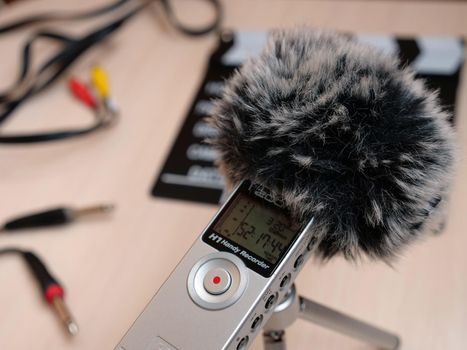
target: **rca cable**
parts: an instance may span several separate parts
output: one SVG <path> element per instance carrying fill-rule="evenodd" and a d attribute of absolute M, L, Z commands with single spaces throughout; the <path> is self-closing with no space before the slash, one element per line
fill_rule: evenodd
<path fill-rule="evenodd" d="M 92 111 L 94 115 L 94 121 L 90 126 L 74 129 L 57 130 L 31 134 L 0 134 L 0 143 L 18 144 L 46 142 L 85 135 L 101 129 L 108 128 L 114 124 L 118 115 L 118 111 L 113 100 L 110 97 L 110 88 L 108 75 L 104 69 L 99 66 L 95 66 L 91 72 L 91 83 L 87 84 L 77 78 L 72 77 L 69 81 L 68 86 L 71 92 L 76 99 Z"/>

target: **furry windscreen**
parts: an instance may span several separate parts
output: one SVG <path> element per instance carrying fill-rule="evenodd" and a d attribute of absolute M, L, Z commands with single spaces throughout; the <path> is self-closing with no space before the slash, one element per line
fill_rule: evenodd
<path fill-rule="evenodd" d="M 314 217 L 315 234 L 320 243 L 317 251 L 326 259 L 340 253 L 349 258 L 356 258 L 364 253 L 371 258 L 392 258 L 407 244 L 424 233 L 440 229 L 454 163 L 454 137 L 448 114 L 440 107 L 437 93 L 428 90 L 409 68 L 400 69 L 398 60 L 343 35 L 304 28 L 272 32 L 266 47 L 259 56 L 250 60 L 228 81 L 223 98 L 217 102 L 211 125 L 216 128 L 218 135 L 208 140 L 220 153 L 220 169 L 233 185 L 244 179 L 249 179 L 271 188 L 282 198 L 299 221 Z"/>

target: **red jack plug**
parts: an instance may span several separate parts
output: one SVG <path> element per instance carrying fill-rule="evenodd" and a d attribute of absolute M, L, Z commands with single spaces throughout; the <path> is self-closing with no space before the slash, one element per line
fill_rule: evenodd
<path fill-rule="evenodd" d="M 45 299 L 54 309 L 70 335 L 77 335 L 79 332 L 79 328 L 66 305 L 64 301 L 64 288 L 53 278 L 39 258 L 31 252 L 23 252 L 23 255 L 41 287 Z"/>

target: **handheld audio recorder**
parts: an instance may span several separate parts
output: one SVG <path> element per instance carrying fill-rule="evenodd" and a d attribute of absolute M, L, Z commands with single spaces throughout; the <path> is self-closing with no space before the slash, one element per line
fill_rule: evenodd
<path fill-rule="evenodd" d="M 311 236 L 312 218 L 308 223 L 300 224 L 291 220 L 289 213 L 270 190 L 245 180 L 234 191 L 205 230 L 192 246 L 118 345 L 115 350 L 245 350 L 271 315 L 274 307 L 285 295 L 314 246 L 314 241 Z"/>

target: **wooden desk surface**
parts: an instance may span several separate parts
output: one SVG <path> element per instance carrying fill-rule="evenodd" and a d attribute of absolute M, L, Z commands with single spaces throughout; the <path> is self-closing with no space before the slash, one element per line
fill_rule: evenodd
<path fill-rule="evenodd" d="M 0 238 L 0 246 L 17 245 L 38 251 L 69 290 L 68 302 L 81 327 L 81 334 L 75 339 L 66 338 L 55 316 L 43 302 L 31 277 L 17 257 L 2 257 L 0 265 L 0 350 L 17 350 L 112 349 L 158 288 L 215 212 L 215 207 L 177 201 L 150 198 L 149 191 L 173 141 L 202 75 L 206 60 L 215 42 L 213 36 L 194 40 L 180 35 L 161 23 L 161 10 L 153 10 L 141 15 L 104 45 L 87 54 L 73 69 L 73 74 L 86 78 L 92 62 L 99 62 L 110 72 L 114 96 L 122 111 L 120 123 L 112 130 L 73 141 L 37 146 L 0 146 L 0 221 L 24 211 L 62 203 L 77 205 L 107 201 L 115 202 L 118 207 L 113 219 L 78 224 L 65 229 Z M 462 163 L 452 200 L 449 224 L 446 233 L 415 246 L 391 268 L 381 264 L 365 264 L 355 266 L 338 259 L 324 266 L 309 263 L 298 280 L 300 291 L 306 296 L 401 334 L 404 350 L 467 349 L 467 219 L 467 166 Z M 226 26 L 241 29 L 259 29 L 303 23 L 345 30 L 407 34 L 467 34 L 467 3 L 442 1 L 358 1 L 226 0 Z M 23 108 L 8 126 L 9 130 L 32 129 L 36 126 L 77 124 L 87 117 L 86 112 L 67 95 L 66 82 L 62 81 Z M 366 345 L 299 320 L 288 332 L 289 349 L 372 349 Z M 19 43 L 25 39 L 26 32 L 0 37 L 0 90 L 14 81 L 18 67 Z M 39 0 L 1 8 L 0 22 L 37 10 L 67 8 L 84 8 L 104 0 L 82 1 Z M 466 148 L 467 91 L 464 85 L 459 94 L 458 125 L 463 155 Z M 178 7 L 186 21 L 209 13 L 206 6 L 197 6 L 195 1 L 182 1 Z M 88 26 L 67 24 L 66 31 L 81 32 Z M 38 51 L 49 52 L 47 45 L 38 45 Z M 257 339 L 252 349 L 263 348 Z"/>

